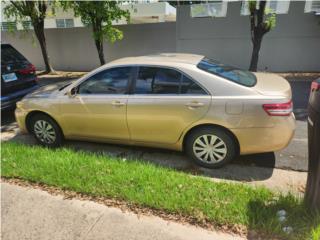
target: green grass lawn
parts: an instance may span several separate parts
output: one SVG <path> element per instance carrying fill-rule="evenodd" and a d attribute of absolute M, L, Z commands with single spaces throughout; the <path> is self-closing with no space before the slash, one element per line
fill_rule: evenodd
<path fill-rule="evenodd" d="M 157 166 L 141 161 L 124 161 L 110 157 L 101 156 L 84 152 L 76 152 L 72 150 L 63 148 L 55 150 L 34 146 L 30 146 L 14 143 L 4 142 L 1 150 L 2 176 L 12 178 L 16 177 L 30 181 L 37 182 L 90 195 L 104 197 L 121 200 L 144 207 L 161 210 L 193 218 L 200 222 L 204 220 L 218 226 L 225 225 L 229 226 L 240 225 L 246 226 L 250 230 L 257 230 L 261 232 L 296 239 L 305 239 L 316 238 L 320 235 L 319 231 L 319 217 L 312 216 L 304 207 L 301 200 L 291 195 L 281 196 L 261 187 L 255 188 L 241 184 L 221 183 L 213 182 L 206 178 L 192 175 L 166 168 Z M 286 222 L 282 224 L 277 221 L 276 212 L 281 209 L 285 209 L 289 215 Z M 281 229 L 285 226 L 292 226 L 294 230 L 290 235 L 285 235 Z"/>

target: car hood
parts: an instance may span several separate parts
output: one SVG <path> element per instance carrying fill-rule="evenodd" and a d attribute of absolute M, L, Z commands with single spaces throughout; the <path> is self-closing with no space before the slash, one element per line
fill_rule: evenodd
<path fill-rule="evenodd" d="M 70 82 L 62 82 L 60 83 L 51 84 L 44 86 L 43 86 L 39 88 L 33 92 L 27 95 L 26 98 L 47 98 L 55 96 L 59 91 L 59 89 L 66 85 L 72 83 Z"/>

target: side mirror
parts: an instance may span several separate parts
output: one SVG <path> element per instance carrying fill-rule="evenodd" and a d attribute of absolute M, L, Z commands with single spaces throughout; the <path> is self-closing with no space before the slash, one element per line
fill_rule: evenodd
<path fill-rule="evenodd" d="M 77 88 L 74 88 L 70 89 L 67 93 L 67 95 L 71 98 L 75 97 L 77 93 Z"/>

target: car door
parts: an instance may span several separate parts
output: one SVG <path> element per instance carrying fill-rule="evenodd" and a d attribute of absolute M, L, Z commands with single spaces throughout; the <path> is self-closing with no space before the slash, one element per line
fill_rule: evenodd
<path fill-rule="evenodd" d="M 65 135 L 93 139 L 102 139 L 129 140 L 129 134 L 126 119 L 126 115 L 128 92 L 128 88 L 131 77 L 132 67 L 117 67 L 102 71 L 90 77 L 74 88 L 75 96 L 70 97 L 66 96 L 67 99 L 62 101 L 60 110 L 61 112 Z"/>
<path fill-rule="evenodd" d="M 135 79 L 133 94 L 128 97 L 127 118 L 131 140 L 138 142 L 149 142 L 169 144 L 176 143 L 184 129 L 189 125 L 203 117 L 208 110 L 211 100 L 211 96 L 196 82 L 180 72 L 174 69 L 161 67 L 145 66 L 140 66 Z"/>

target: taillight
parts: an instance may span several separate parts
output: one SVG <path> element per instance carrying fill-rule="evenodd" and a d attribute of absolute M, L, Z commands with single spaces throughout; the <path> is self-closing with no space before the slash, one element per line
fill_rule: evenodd
<path fill-rule="evenodd" d="M 311 85 L 311 91 L 316 91 L 320 89 L 320 83 L 319 83 L 315 81 L 313 81 Z"/>
<path fill-rule="evenodd" d="M 28 64 L 26 67 L 26 68 L 18 70 L 18 72 L 22 74 L 26 74 L 35 73 L 36 71 L 36 69 L 34 65 L 32 64 Z"/>
<path fill-rule="evenodd" d="M 263 108 L 267 113 L 268 115 L 273 116 L 289 116 L 292 112 L 293 108 L 293 104 L 292 101 L 290 101 L 286 103 L 281 103 L 267 104 L 263 104 Z"/>

